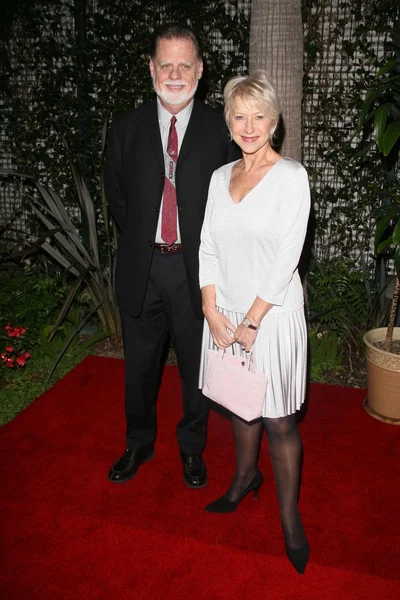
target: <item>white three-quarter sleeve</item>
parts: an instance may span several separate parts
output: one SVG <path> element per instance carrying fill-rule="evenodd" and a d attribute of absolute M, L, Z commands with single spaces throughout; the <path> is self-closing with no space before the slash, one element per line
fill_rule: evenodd
<path fill-rule="evenodd" d="M 283 193 L 279 203 L 279 242 L 276 248 L 275 256 L 266 272 L 257 295 L 266 302 L 279 306 L 283 305 L 288 287 L 297 268 L 305 239 L 310 209 L 310 193 L 307 172 L 301 166 L 288 180 L 283 189 Z"/>
<path fill-rule="evenodd" d="M 204 287 L 211 284 L 215 284 L 217 271 L 217 261 L 215 253 L 215 249 L 210 229 L 210 223 L 212 218 L 213 206 L 213 197 L 215 193 L 215 182 L 216 178 L 214 173 L 211 179 L 209 189 L 204 220 L 201 232 L 201 238 L 199 253 L 199 276 L 200 288 Z"/>

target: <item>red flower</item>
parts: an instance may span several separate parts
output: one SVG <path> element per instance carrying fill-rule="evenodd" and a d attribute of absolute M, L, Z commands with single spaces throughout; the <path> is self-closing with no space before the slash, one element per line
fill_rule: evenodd
<path fill-rule="evenodd" d="M 18 337 L 26 334 L 26 329 L 23 327 L 14 327 L 14 329 L 10 323 L 9 323 L 5 326 L 5 330 L 7 331 L 9 337 Z"/>
<path fill-rule="evenodd" d="M 16 360 L 17 364 L 22 367 L 26 365 L 26 362 L 30 357 L 31 356 L 29 352 L 27 352 L 22 351 L 19 355 Z"/>
<path fill-rule="evenodd" d="M 27 359 L 31 358 L 31 354 L 22 349 L 23 350 L 17 349 L 20 343 L 16 341 L 16 347 L 9 345 L 5 348 L 5 352 L 0 355 L 1 360 L 4 362 L 7 367 L 12 368 L 17 364 L 21 367 L 25 367 Z M 21 326 L 17 327 L 12 327 L 11 323 L 9 323 L 4 327 L 7 332 L 9 338 L 18 338 L 25 335 L 27 330 Z M 19 354 L 16 360 L 14 355 Z"/>

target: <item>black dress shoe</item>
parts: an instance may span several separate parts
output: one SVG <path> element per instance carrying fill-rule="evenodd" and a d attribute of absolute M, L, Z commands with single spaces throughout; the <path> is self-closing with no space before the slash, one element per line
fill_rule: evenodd
<path fill-rule="evenodd" d="M 207 473 L 206 468 L 201 455 L 191 455 L 181 452 L 181 457 L 183 464 L 183 478 L 186 485 L 190 488 L 201 488 L 206 486 L 207 482 Z"/>
<path fill-rule="evenodd" d="M 151 444 L 138 449 L 127 449 L 120 459 L 112 466 L 108 474 L 108 480 L 114 483 L 123 483 L 129 480 L 135 476 L 139 467 L 144 463 L 148 461 L 154 457 L 154 446 Z"/>

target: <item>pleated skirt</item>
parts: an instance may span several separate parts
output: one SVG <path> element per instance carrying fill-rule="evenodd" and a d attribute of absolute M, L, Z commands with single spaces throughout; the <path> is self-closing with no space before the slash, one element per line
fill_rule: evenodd
<path fill-rule="evenodd" d="M 262 417 L 277 418 L 292 414 L 299 410 L 305 398 L 306 384 L 307 354 L 307 329 L 304 312 L 304 308 L 291 312 L 267 314 L 263 319 L 253 348 L 257 370 L 265 374 L 269 378 L 262 413 Z M 203 383 L 208 349 L 216 349 L 206 319 L 204 325 L 199 383 L 199 387 L 203 388 Z M 246 315 L 218 308 L 236 327 L 242 322 Z M 246 353 L 237 342 L 225 350 L 241 357 L 246 357 Z"/>

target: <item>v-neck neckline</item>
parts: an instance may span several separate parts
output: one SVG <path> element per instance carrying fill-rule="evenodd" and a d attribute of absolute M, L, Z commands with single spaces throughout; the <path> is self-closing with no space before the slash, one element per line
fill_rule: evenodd
<path fill-rule="evenodd" d="M 232 163 L 230 171 L 228 171 L 228 175 L 227 188 L 229 197 L 232 203 L 236 205 L 239 205 L 248 198 L 249 195 L 262 184 L 274 168 L 284 160 L 287 158 L 284 156 L 271 166 L 271 167 L 257 183 L 254 187 L 250 189 L 247 193 L 240 201 L 236 202 L 233 198 L 230 191 L 230 183 L 234 166 L 242 159 L 238 159 L 238 160 Z"/>

